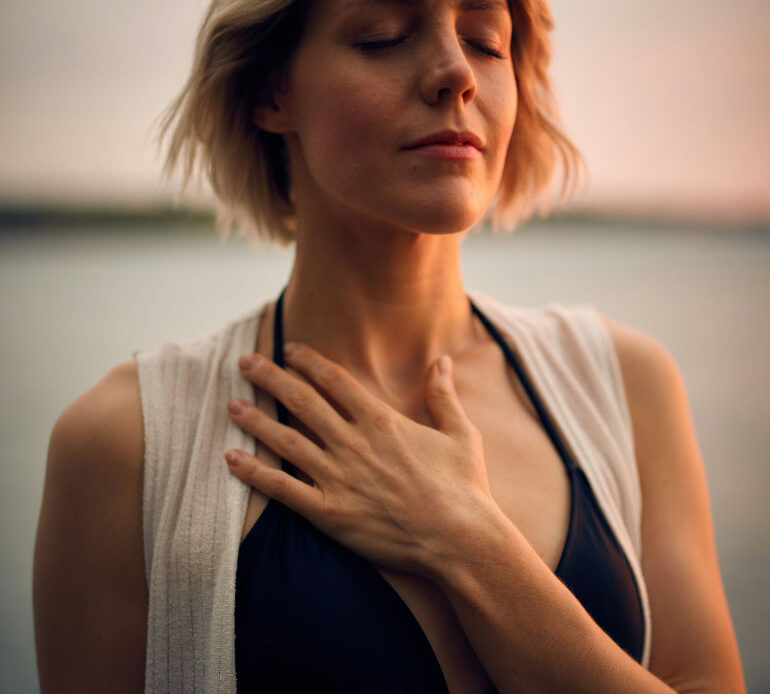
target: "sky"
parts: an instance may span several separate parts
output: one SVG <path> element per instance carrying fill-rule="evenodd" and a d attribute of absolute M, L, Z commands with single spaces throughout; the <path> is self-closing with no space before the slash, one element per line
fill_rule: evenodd
<path fill-rule="evenodd" d="M 770 219 L 770 4 L 767 0 L 644 0 L 551 0 L 555 23 L 552 73 L 566 132 L 585 156 L 590 176 L 573 200 L 574 206 L 743 219 Z M 136 0 L 121 3 L 98 0 L 28 0 L 16 2 L 5 1 L 0 32 L 0 198 L 1 202 L 58 201 L 134 203 L 169 200 L 174 191 L 161 182 L 154 123 L 184 82 L 190 64 L 195 33 L 208 3 L 204 0 Z"/>

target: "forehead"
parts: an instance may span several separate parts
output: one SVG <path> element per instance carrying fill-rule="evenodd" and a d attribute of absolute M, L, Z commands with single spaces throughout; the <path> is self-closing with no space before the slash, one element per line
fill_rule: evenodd
<path fill-rule="evenodd" d="M 485 18 L 507 24 L 512 22 L 512 5 L 516 5 L 521 0 L 311 0 L 310 11 L 303 38 L 302 45 L 306 46 L 313 43 L 314 39 L 324 35 L 327 31 L 340 25 L 344 26 L 350 21 L 356 22 L 358 17 L 379 16 L 381 11 L 390 8 L 410 13 L 419 12 L 424 18 L 430 16 L 434 12 L 452 10 L 463 13 L 476 13 L 482 10 Z"/>
<path fill-rule="evenodd" d="M 381 6 L 401 6 L 428 9 L 435 9 L 442 6 L 447 5 L 460 10 L 494 10 L 509 11 L 508 0 L 340 0 L 342 11 Z"/>

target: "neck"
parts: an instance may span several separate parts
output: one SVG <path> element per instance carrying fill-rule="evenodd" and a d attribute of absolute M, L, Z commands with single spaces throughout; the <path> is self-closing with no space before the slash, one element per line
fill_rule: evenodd
<path fill-rule="evenodd" d="M 358 380 L 381 393 L 395 397 L 408 397 L 422 391 L 426 370 L 433 361 L 443 354 L 456 354 L 472 346 L 479 339 L 461 277 L 459 253 L 461 234 L 430 235 L 370 227 L 356 232 L 328 229 L 298 230 L 295 260 L 284 300 L 284 340 L 306 343 L 349 370 Z"/>

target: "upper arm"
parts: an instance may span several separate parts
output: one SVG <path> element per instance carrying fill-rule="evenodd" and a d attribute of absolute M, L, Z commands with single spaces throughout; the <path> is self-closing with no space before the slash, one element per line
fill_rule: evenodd
<path fill-rule="evenodd" d="M 631 416 L 642 495 L 642 568 L 649 594 L 652 624 L 651 671 L 677 691 L 745 692 L 736 642 L 718 568 L 706 480 L 681 374 L 672 356 L 658 341 L 647 335 L 604 317 L 618 355 Z"/>
<path fill-rule="evenodd" d="M 139 692 L 143 691 L 147 609 L 147 592 L 144 571 L 142 517 L 143 426 L 136 365 L 132 360 L 116 368 L 94 387 L 78 398 L 60 415 L 51 435 L 34 559 L 33 594 L 38 667 L 42 692 Z"/>

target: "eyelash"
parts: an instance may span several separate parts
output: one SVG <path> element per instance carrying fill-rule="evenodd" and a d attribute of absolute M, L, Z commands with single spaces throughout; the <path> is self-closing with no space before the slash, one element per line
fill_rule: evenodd
<path fill-rule="evenodd" d="M 406 37 L 395 37 L 397 38 L 375 41 L 361 42 L 357 44 L 358 48 L 364 52 L 374 52 L 388 49 L 396 46 L 406 40 Z M 504 59 L 504 56 L 497 51 L 482 44 L 474 41 L 465 41 L 472 47 L 485 55 L 498 59 Z"/>

